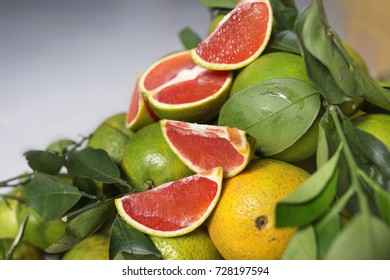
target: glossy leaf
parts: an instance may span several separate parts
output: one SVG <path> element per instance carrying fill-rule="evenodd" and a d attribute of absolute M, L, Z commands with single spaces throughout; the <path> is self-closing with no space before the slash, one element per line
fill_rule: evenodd
<path fill-rule="evenodd" d="M 295 5 L 295 1 L 289 0 L 270 0 L 271 6 L 272 6 L 274 19 L 273 30 L 279 32 L 285 30 L 293 30 L 295 21 L 298 14 L 298 11 Z"/>
<path fill-rule="evenodd" d="M 58 174 L 60 170 L 65 163 L 65 159 L 61 156 L 52 152 L 46 151 L 32 150 L 25 153 L 24 154 L 27 160 L 29 166 L 35 171 L 41 172 L 53 175 Z"/>
<path fill-rule="evenodd" d="M 267 45 L 267 49 L 271 50 L 272 51 L 277 51 L 293 53 L 293 54 L 300 55 L 300 51 L 299 42 L 296 33 L 290 30 L 285 30 L 271 36 L 270 42 Z"/>
<path fill-rule="evenodd" d="M 338 173 L 337 166 L 341 149 L 339 149 L 337 153 L 334 154 L 330 160 L 314 173 L 295 190 L 283 200 L 276 205 L 276 227 L 301 226 L 306 225 L 312 222 L 321 216 L 328 208 L 334 199 L 337 187 L 338 179 Z"/>
<path fill-rule="evenodd" d="M 183 46 L 187 49 L 189 50 L 190 49 L 197 47 L 198 45 L 202 40 L 198 34 L 197 34 L 191 29 L 187 27 L 187 28 L 182 29 L 179 33 L 179 37 Z"/>
<path fill-rule="evenodd" d="M 375 216 L 363 213 L 358 213 L 346 226 L 334 241 L 326 255 L 326 259 L 343 260 L 377 260 L 381 259 L 386 260 L 390 260 L 390 226 L 386 224 Z"/>
<path fill-rule="evenodd" d="M 81 194 L 77 188 L 61 178 L 55 176 L 37 173 L 33 177 L 26 187 L 24 197 L 27 203 L 45 220 L 51 220 L 58 219 L 73 206 L 74 206 L 81 197 Z"/>
<path fill-rule="evenodd" d="M 67 164 L 68 172 L 71 176 L 76 176 L 83 177 L 99 181 L 106 183 L 118 183 L 124 185 L 128 185 L 120 178 L 120 171 L 116 164 L 111 159 L 106 151 L 102 149 L 95 149 L 88 147 L 84 149 L 79 151 L 70 151 L 68 154 Z"/>
<path fill-rule="evenodd" d="M 240 91 L 227 100 L 221 109 L 218 124 L 235 127 L 246 131 L 256 138 L 257 144 L 256 152 L 259 154 L 272 155 L 282 151 L 289 147 L 303 135 L 313 123 L 320 109 L 320 103 L 318 91 L 306 83 L 296 79 L 288 78 L 282 78 L 265 81 Z"/>
<path fill-rule="evenodd" d="M 89 236 L 98 230 L 108 218 L 114 213 L 115 209 L 114 200 L 109 201 L 96 203 L 96 206 L 84 212 L 83 212 L 67 222 L 66 231 L 64 235 L 57 243 L 52 245 L 48 247 L 45 251 L 49 253 L 58 253 L 63 252 L 73 247 L 75 244 Z"/>
<path fill-rule="evenodd" d="M 297 231 L 292 238 L 289 243 L 283 255 L 282 259 L 287 260 L 313 260 L 317 259 L 317 249 L 316 238 L 314 230 L 312 226 L 309 226 L 304 228 Z"/>
<path fill-rule="evenodd" d="M 330 104 L 337 104 L 357 96 L 361 96 L 370 102 L 385 109 L 390 110 L 390 92 L 383 88 L 375 81 L 362 69 L 358 65 L 350 56 L 347 52 L 337 34 L 327 23 L 327 19 L 323 10 L 322 1 L 318 0 L 314 0 L 307 7 L 298 17 L 296 21 L 295 27 L 304 55 L 306 66 L 310 77 Z"/>
<path fill-rule="evenodd" d="M 117 216 L 113 223 L 110 239 L 109 259 L 125 259 L 129 260 L 140 259 L 161 259 L 161 254 L 152 241 L 148 238 L 142 233 L 136 229 L 127 224 L 123 219 Z"/>

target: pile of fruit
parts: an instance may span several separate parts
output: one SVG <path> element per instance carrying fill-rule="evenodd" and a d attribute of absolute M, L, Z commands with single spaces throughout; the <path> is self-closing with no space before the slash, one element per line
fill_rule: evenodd
<path fill-rule="evenodd" d="M 0 259 L 165 259 L 390 259 L 390 91 L 385 82 L 372 79 L 359 55 L 343 43 L 327 22 L 322 1 L 314 0 L 299 14 L 293 0 L 261 0 L 217 1 L 201 0 L 211 12 L 212 18 L 208 35 L 203 39 L 187 27 L 179 34 L 185 50 L 166 55 L 153 64 L 137 79 L 128 110 L 109 117 L 89 136 L 77 141 L 62 139 L 51 143 L 46 150 L 32 150 L 24 154 L 32 171 L 1 182 L 0 186 L 13 188 L 0 199 Z"/>

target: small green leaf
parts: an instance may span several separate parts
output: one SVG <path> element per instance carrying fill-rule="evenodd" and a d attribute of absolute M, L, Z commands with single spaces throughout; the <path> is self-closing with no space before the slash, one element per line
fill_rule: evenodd
<path fill-rule="evenodd" d="M 52 152 L 46 151 L 31 150 L 25 153 L 24 154 L 27 160 L 30 167 L 35 171 L 41 172 L 53 175 L 58 174 L 58 173 L 64 164 L 65 163 L 65 159 L 63 157 L 56 154 Z"/>
<path fill-rule="evenodd" d="M 317 249 L 316 238 L 314 230 L 312 226 L 309 226 L 298 230 L 294 235 L 290 241 L 283 255 L 282 259 L 287 260 L 313 260 L 317 259 Z"/>
<path fill-rule="evenodd" d="M 130 260 L 141 259 L 161 259 L 161 254 L 155 246 L 153 242 L 142 233 L 129 225 L 121 218 L 117 216 L 113 224 L 110 239 L 109 259 L 126 259 Z"/>
<path fill-rule="evenodd" d="M 358 213 L 352 219 L 335 239 L 326 255 L 326 259 L 343 260 L 377 260 L 381 259 L 386 260 L 390 260 L 390 226 L 374 216 L 363 213 Z"/>
<path fill-rule="evenodd" d="M 205 6 L 211 8 L 219 8 L 232 9 L 237 5 L 240 0 L 199 0 L 200 3 Z"/>
<path fill-rule="evenodd" d="M 48 151 L 56 153 L 61 156 L 65 154 L 69 146 L 75 145 L 76 143 L 75 141 L 68 139 L 62 139 L 51 143 L 48 145 L 47 150 Z"/>
<path fill-rule="evenodd" d="M 107 200 L 109 201 L 95 203 L 96 207 L 94 207 L 84 212 L 83 212 L 67 222 L 66 231 L 64 235 L 57 243 L 50 246 L 45 250 L 48 253 L 58 253 L 63 252 L 73 247 L 75 244 L 96 232 L 110 216 L 114 213 L 115 209 L 114 200 Z"/>
<path fill-rule="evenodd" d="M 298 14 L 298 11 L 295 5 L 295 1 L 291 0 L 271 0 L 270 2 L 272 7 L 274 19 L 273 31 L 277 31 L 277 32 L 285 30 L 293 30 L 295 21 Z"/>
<path fill-rule="evenodd" d="M 334 239 L 340 231 L 341 229 L 340 217 L 338 213 L 334 213 L 330 211 L 322 218 L 316 223 L 314 227 L 317 238 L 318 256 L 319 259 L 323 259 L 326 252 Z"/>
<path fill-rule="evenodd" d="M 198 45 L 202 40 L 198 34 L 197 34 L 191 29 L 187 27 L 183 29 L 182 29 L 179 34 L 179 37 L 184 47 L 188 50 L 194 48 L 196 48 Z"/>
<path fill-rule="evenodd" d="M 318 91 L 306 83 L 297 79 L 288 78 L 274 79 L 265 81 L 240 91 L 227 100 L 221 109 L 218 124 L 235 127 L 246 131 L 256 138 L 257 144 L 256 150 L 258 154 L 271 155 L 281 152 L 297 141 L 309 128 L 313 123 L 320 109 L 320 101 Z"/>
<path fill-rule="evenodd" d="M 328 112 L 325 112 L 321 119 L 319 126 L 318 139 L 316 155 L 316 161 L 317 169 L 321 168 L 328 160 L 330 155 L 329 154 L 329 147 L 328 149 L 329 144 L 328 142 L 326 130 L 327 130 L 329 122 L 329 119 Z"/>
<path fill-rule="evenodd" d="M 338 171 L 337 166 L 341 150 L 340 148 L 332 157 L 330 160 L 314 173 L 287 197 L 277 204 L 276 209 L 276 227 L 302 226 L 314 221 L 324 213 L 332 202 L 334 200 L 338 181 Z"/>
<path fill-rule="evenodd" d="M 26 187 L 24 195 L 25 200 L 44 220 L 51 220 L 58 219 L 78 201 L 82 197 L 78 189 L 61 178 L 55 176 L 37 173 L 33 177 Z"/>
<path fill-rule="evenodd" d="M 99 181 L 106 183 L 117 183 L 128 186 L 121 178 L 120 171 L 116 164 L 112 160 L 106 151 L 102 149 L 95 149 L 88 147 L 84 149 L 79 151 L 71 151 L 68 153 L 68 157 L 66 165 L 71 176 L 77 176 L 91 179 Z"/>
<path fill-rule="evenodd" d="M 270 42 L 267 44 L 267 48 L 273 51 L 276 51 L 287 52 L 299 55 L 301 54 L 300 51 L 299 43 L 297 35 L 293 31 L 289 30 L 285 30 L 271 36 Z"/>

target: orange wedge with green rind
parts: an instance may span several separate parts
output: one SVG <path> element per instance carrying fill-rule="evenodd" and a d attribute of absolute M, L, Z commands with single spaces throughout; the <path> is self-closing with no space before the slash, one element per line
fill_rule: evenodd
<path fill-rule="evenodd" d="M 139 89 L 147 100 L 154 113 L 161 119 L 169 119 L 203 123 L 214 119 L 218 114 L 220 109 L 228 97 L 229 92 L 232 81 L 232 71 L 214 71 L 201 67 L 194 62 L 189 55 L 189 51 L 181 51 L 167 56 L 157 61 L 148 68 L 139 79 Z"/>
<path fill-rule="evenodd" d="M 182 161 L 188 168 L 197 173 L 219 166 L 223 168 L 224 178 L 233 177 L 245 168 L 253 156 L 256 144 L 255 139 L 244 131 L 233 127 L 190 123 L 181 121 L 161 120 L 160 123 L 164 137 L 171 149 Z"/>
<path fill-rule="evenodd" d="M 199 227 L 208 217 L 216 205 L 221 193 L 223 174 L 221 167 L 217 167 L 210 170 L 171 182 L 163 184 L 155 188 L 146 191 L 129 194 L 115 200 L 116 207 L 120 216 L 131 226 L 146 234 L 153 236 L 164 237 L 169 237 L 180 236 L 190 232 Z"/>
<path fill-rule="evenodd" d="M 205 68 L 216 70 L 233 70 L 241 68 L 247 65 L 259 57 L 267 45 L 271 35 L 273 18 L 272 9 L 269 0 L 242 0 L 220 21 L 212 33 L 211 33 L 195 48 L 190 51 L 190 55 L 197 64 Z"/>

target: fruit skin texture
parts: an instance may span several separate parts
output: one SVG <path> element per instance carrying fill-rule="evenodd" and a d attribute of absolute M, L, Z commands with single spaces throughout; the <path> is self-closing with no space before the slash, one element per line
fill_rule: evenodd
<path fill-rule="evenodd" d="M 354 126 L 366 132 L 371 134 L 381 141 L 386 145 L 390 151 L 390 114 L 384 114 L 377 113 L 373 114 L 365 114 L 353 119 Z"/>
<path fill-rule="evenodd" d="M 187 234 L 181 236 L 175 237 L 161 237 L 149 236 L 149 237 L 161 253 L 164 260 L 218 260 L 222 259 L 222 257 L 212 242 L 207 232 L 203 228 L 199 228 Z"/>
<path fill-rule="evenodd" d="M 155 186 L 168 182 L 174 181 L 181 178 L 194 174 L 173 152 L 163 137 L 161 128 L 159 123 L 154 123 L 149 125 L 148 125 L 136 132 L 131 140 L 126 145 L 121 166 L 125 176 L 128 178 L 129 184 L 133 187 L 134 191 L 143 191 L 149 187 L 145 187 L 145 183 L 151 180 Z"/>
<path fill-rule="evenodd" d="M 289 53 L 281 52 L 274 52 L 262 55 L 253 62 L 244 68 L 237 76 L 234 81 L 230 91 L 230 96 L 241 90 L 257 84 L 261 82 L 277 78 L 294 78 L 305 82 L 314 87 L 314 83 L 312 82 L 307 74 L 303 58 L 300 56 Z"/>
<path fill-rule="evenodd" d="M 97 149 L 104 149 L 109 155 L 116 164 L 120 164 L 124 151 L 124 147 L 134 134 L 130 129 L 126 128 L 125 120 L 126 114 L 124 113 L 119 113 L 110 117 L 98 126 L 92 135 L 88 143 L 88 146 Z"/>
<path fill-rule="evenodd" d="M 222 193 L 217 205 L 208 220 L 208 228 L 211 239 L 221 254 L 225 259 L 281 259 L 285 249 L 296 230 L 295 228 L 275 228 L 275 208 L 277 203 L 284 198 L 300 185 L 310 174 L 303 170 L 290 164 L 281 161 L 268 159 L 253 159 L 245 170 L 234 177 L 224 181 Z"/>
<path fill-rule="evenodd" d="M 108 254 L 109 250 L 109 235 L 104 235 L 96 234 L 86 238 L 82 240 L 64 254 L 62 260 L 109 260 Z"/>

